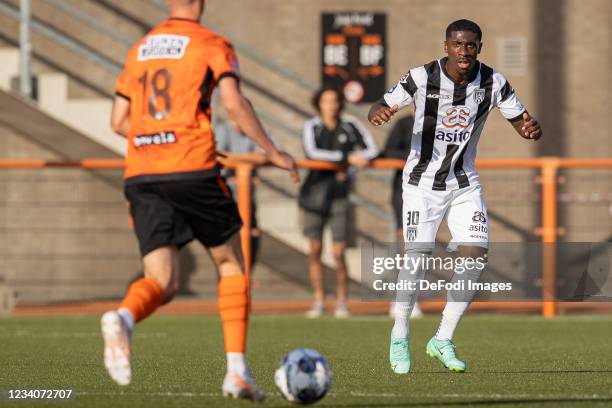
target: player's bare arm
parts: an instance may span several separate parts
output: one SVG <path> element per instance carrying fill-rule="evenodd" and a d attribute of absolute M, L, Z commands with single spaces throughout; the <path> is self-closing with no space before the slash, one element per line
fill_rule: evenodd
<path fill-rule="evenodd" d="M 261 165 L 265 164 L 268 160 L 268 158 L 262 156 L 260 152 L 239 152 L 217 151 L 217 155 L 224 159 L 234 160 L 252 163 L 254 164 Z"/>
<path fill-rule="evenodd" d="M 278 167 L 288 170 L 295 182 L 299 182 L 299 175 L 297 171 L 297 166 L 293 157 L 286 153 L 279 150 L 273 143 L 266 134 L 251 104 L 247 99 L 240 91 L 237 80 L 232 77 L 225 77 L 220 80 L 218 87 L 219 87 L 222 102 L 231 119 L 240 125 L 240 127 L 245 134 L 256 143 L 263 148 L 271 163 Z"/>
<path fill-rule="evenodd" d="M 522 114 L 522 119 L 512 124 L 517 133 L 522 137 L 526 139 L 533 140 L 537 140 L 541 138 L 543 133 L 539 122 L 526 111 Z"/>
<path fill-rule="evenodd" d="M 117 95 L 113 103 L 111 114 L 111 129 L 116 133 L 122 136 L 127 138 L 129 133 L 130 127 L 130 120 L 129 116 L 130 112 L 130 100 L 122 96 Z"/>
<path fill-rule="evenodd" d="M 381 99 L 373 104 L 369 111 L 368 118 L 369 122 L 375 126 L 379 126 L 384 124 L 388 122 L 399 109 L 399 106 L 397 105 L 390 107 Z"/>

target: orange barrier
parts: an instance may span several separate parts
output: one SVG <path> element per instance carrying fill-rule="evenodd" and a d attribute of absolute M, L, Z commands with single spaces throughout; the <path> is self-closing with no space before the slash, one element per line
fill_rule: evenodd
<path fill-rule="evenodd" d="M 512 159 L 491 159 L 477 160 L 476 164 L 479 169 L 539 169 L 542 188 L 542 202 L 541 207 L 542 225 L 537 230 L 544 244 L 556 244 L 559 231 L 557 223 L 557 195 L 558 171 L 562 168 L 598 169 L 612 168 L 612 158 L 576 158 L 540 157 L 538 158 Z M 236 170 L 238 198 L 238 206 L 244 225 L 241 231 L 241 240 L 246 268 L 246 274 L 250 273 L 251 250 L 250 246 L 251 194 L 251 183 L 252 171 L 256 167 L 270 164 L 263 155 L 249 154 L 244 156 L 236 155 L 218 159 L 223 165 Z M 77 161 L 54 161 L 19 159 L 0 159 L 0 169 L 78 168 L 85 169 L 121 169 L 124 164 L 123 159 L 85 159 Z M 542 278 L 542 293 L 541 312 L 544 317 L 551 318 L 557 314 L 558 305 L 555 299 L 556 265 L 556 245 L 543 245 Z M 347 167 L 328 162 L 307 160 L 299 160 L 297 163 L 300 168 L 322 170 L 337 170 Z M 377 159 L 372 162 L 370 167 L 377 169 L 401 169 L 406 162 L 396 159 Z M 503 302 L 497 306 L 504 308 Z"/>

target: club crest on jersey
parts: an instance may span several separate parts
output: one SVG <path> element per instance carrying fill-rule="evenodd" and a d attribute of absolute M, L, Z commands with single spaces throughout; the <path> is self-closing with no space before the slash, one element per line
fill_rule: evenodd
<path fill-rule="evenodd" d="M 483 89 L 479 88 L 481 89 L 476 89 L 473 94 L 474 103 L 479 104 L 484 101 L 485 97 L 485 89 Z"/>

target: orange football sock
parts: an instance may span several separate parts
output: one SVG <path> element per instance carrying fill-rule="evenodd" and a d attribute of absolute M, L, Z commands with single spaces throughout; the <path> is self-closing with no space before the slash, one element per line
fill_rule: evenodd
<path fill-rule="evenodd" d="M 229 276 L 222 276 L 218 286 L 218 303 L 223 326 L 223 330 L 225 347 L 226 352 L 235 352 L 244 353 L 246 346 L 246 339 L 249 309 L 248 285 L 248 278 L 244 275 L 233 275 Z"/>
<path fill-rule="evenodd" d="M 126 308 L 130 311 L 135 323 L 149 316 L 162 304 L 164 297 L 163 290 L 157 281 L 149 278 L 143 278 L 134 282 L 129 288 L 119 308 Z"/>

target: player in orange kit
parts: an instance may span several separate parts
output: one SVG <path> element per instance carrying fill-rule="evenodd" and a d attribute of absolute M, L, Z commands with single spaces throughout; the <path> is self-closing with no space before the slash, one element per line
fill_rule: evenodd
<path fill-rule="evenodd" d="M 128 139 L 125 175 L 125 190 L 139 243 L 146 276 L 130 286 L 118 310 L 104 313 L 101 324 L 105 344 L 104 361 L 109 374 L 121 386 L 131 382 L 130 341 L 134 325 L 153 313 L 159 306 L 170 301 L 178 289 L 179 265 L 178 250 L 195 238 L 206 247 L 217 268 L 219 276 L 218 299 L 227 356 L 227 372 L 222 387 L 223 395 L 257 401 L 266 397 L 253 381 L 245 356 L 249 303 L 249 282 L 245 273 L 238 232 L 242 225 L 235 203 L 219 172 L 215 156 L 215 145 L 211 121 L 210 97 L 215 87 L 219 89 L 221 101 L 232 120 L 236 121 L 247 135 L 264 149 L 271 163 L 289 171 L 297 182 L 296 166 L 292 157 L 278 150 L 265 134 L 249 102 L 241 93 L 238 85 L 239 71 L 235 53 L 228 40 L 199 24 L 206 2 L 202 0 L 168 0 L 170 11 L 169 19 L 153 29 L 131 48 L 123 71 L 117 81 L 115 98 L 111 116 L 111 125 L 114 131 Z"/>

